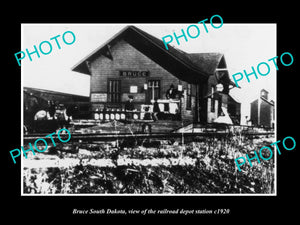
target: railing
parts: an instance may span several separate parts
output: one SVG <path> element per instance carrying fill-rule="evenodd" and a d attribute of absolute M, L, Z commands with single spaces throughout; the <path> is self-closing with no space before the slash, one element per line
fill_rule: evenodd
<path fill-rule="evenodd" d="M 104 121 L 123 120 L 143 120 L 146 112 L 146 108 L 148 108 L 148 112 L 151 113 L 153 112 L 153 104 L 144 104 L 146 105 L 141 105 L 141 110 L 139 111 L 126 111 L 123 109 L 114 108 L 110 109 L 109 108 L 105 110 L 96 110 L 92 111 L 92 118 L 96 120 Z M 177 100 L 173 100 L 163 99 L 164 100 L 159 100 L 157 101 L 160 109 L 161 114 L 168 115 L 174 115 L 179 112 L 180 104 L 181 103 Z"/>
<path fill-rule="evenodd" d="M 114 141 L 117 137 L 120 139 L 134 138 L 136 139 L 153 138 L 162 139 L 181 138 L 183 134 L 186 141 L 186 138 L 191 138 L 191 141 L 195 140 L 196 137 L 228 137 L 228 133 L 220 132 L 198 132 L 196 133 L 141 133 L 129 134 L 131 133 L 117 134 L 119 135 L 109 133 L 95 134 L 75 134 L 77 133 L 72 134 L 72 139 L 70 140 L 74 142 L 81 141 Z M 54 135 L 45 137 L 45 133 L 41 133 L 37 134 L 30 134 L 24 135 L 23 139 L 24 143 L 32 142 L 40 138 L 46 139 L 51 144 L 51 139 L 58 140 L 58 136 L 56 134 Z M 241 136 L 263 136 L 274 135 L 274 132 L 264 132 L 262 133 L 245 133 Z"/>

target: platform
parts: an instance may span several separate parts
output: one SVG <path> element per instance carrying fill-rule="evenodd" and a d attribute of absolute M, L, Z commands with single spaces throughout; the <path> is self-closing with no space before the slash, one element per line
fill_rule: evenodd
<path fill-rule="evenodd" d="M 75 120 L 71 123 L 74 127 L 74 132 L 77 133 L 114 133 L 112 134 L 119 133 L 138 133 L 142 131 L 142 124 L 146 123 L 150 124 L 152 129 L 152 133 L 170 133 L 181 128 L 182 127 L 188 125 L 189 122 L 187 121 L 162 120 L 152 121 L 154 120 L 139 120 L 115 121 L 101 122 L 98 120 Z"/>

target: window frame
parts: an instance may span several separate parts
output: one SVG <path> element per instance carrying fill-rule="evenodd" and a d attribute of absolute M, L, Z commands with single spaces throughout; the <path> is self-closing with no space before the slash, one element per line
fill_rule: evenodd
<path fill-rule="evenodd" d="M 215 112 L 215 100 L 214 95 L 216 87 L 215 85 L 211 85 L 211 109 L 210 107 L 211 111 L 210 109 L 211 112 Z"/>
<path fill-rule="evenodd" d="M 151 84 L 150 86 L 150 82 L 157 82 L 158 85 L 156 86 L 155 84 L 154 88 L 154 92 L 153 95 L 154 93 L 153 100 L 155 97 L 155 91 L 157 91 L 157 97 L 160 98 L 161 94 L 161 80 L 159 79 L 152 78 L 154 79 L 147 79 L 147 85 L 148 87 L 146 100 L 147 102 L 151 102 L 152 98 L 152 92 L 153 90 Z"/>
<path fill-rule="evenodd" d="M 122 100 L 121 95 L 121 80 L 119 79 L 108 79 L 107 82 L 107 102 L 110 103 L 121 103 Z M 116 85 L 114 85 L 114 82 L 119 83 Z M 112 81 L 112 85 L 110 85 L 111 83 Z"/>
<path fill-rule="evenodd" d="M 189 84 L 187 84 L 186 95 L 186 110 L 191 110 L 192 106 L 192 84 L 187 83 Z"/>

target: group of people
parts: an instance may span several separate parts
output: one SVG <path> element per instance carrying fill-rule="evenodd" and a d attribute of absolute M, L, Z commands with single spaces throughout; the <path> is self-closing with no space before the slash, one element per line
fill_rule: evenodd
<path fill-rule="evenodd" d="M 52 101 L 48 101 L 48 107 L 44 109 L 37 111 L 34 117 L 34 120 L 52 120 L 63 121 L 67 121 L 69 118 L 66 111 L 67 111 L 65 106 L 62 104 L 56 104 Z"/>
<path fill-rule="evenodd" d="M 37 121 L 55 120 L 57 123 L 58 129 L 66 127 L 69 122 L 72 121 L 72 117 L 77 108 L 76 106 L 70 106 L 66 107 L 65 105 L 60 103 L 56 103 L 53 101 L 48 101 L 48 105 L 42 109 L 37 111 L 34 116 L 34 119 L 35 123 L 39 123 Z"/>

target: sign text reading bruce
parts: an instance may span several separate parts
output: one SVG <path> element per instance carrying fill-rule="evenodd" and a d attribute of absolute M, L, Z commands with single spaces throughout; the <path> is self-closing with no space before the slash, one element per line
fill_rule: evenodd
<path fill-rule="evenodd" d="M 149 75 L 149 71 L 118 71 L 121 73 L 119 73 L 121 77 L 135 77 L 133 78 L 138 77 L 148 77 Z"/>

